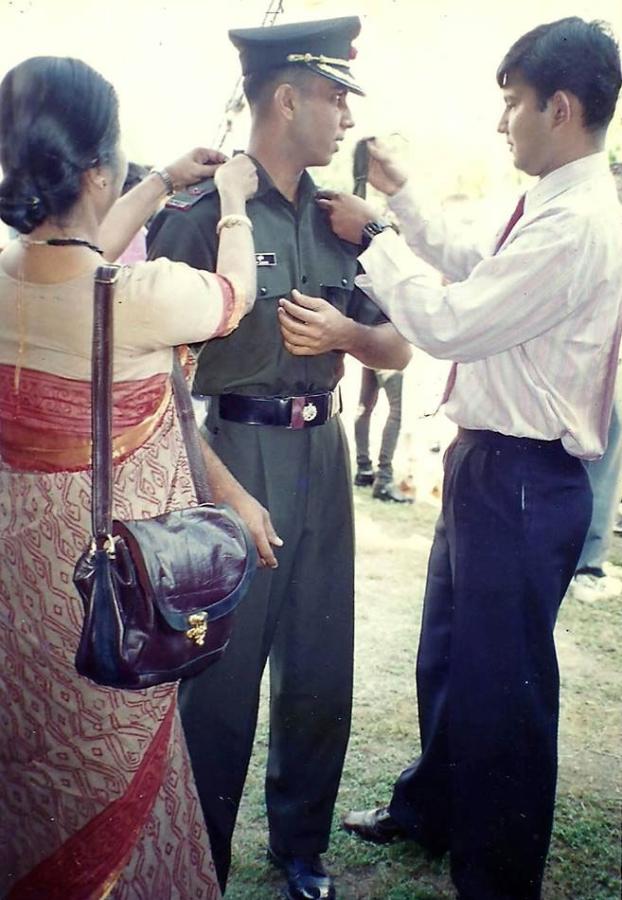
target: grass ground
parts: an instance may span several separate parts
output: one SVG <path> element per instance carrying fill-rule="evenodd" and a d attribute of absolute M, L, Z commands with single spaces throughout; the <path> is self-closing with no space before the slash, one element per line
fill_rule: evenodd
<path fill-rule="evenodd" d="M 414 660 L 427 555 L 437 510 L 425 502 L 406 508 L 378 503 L 362 488 L 355 490 L 357 533 L 357 620 L 355 697 L 353 726 L 327 864 L 338 879 L 340 900 L 447 900 L 454 897 L 446 861 L 429 862 L 414 845 L 396 844 L 384 849 L 366 845 L 339 831 L 338 816 L 351 808 L 363 808 L 387 801 L 394 776 L 416 755 L 418 745 L 414 699 Z M 620 760 L 622 756 L 619 661 L 617 655 L 621 634 L 619 598 L 594 606 L 565 601 L 556 630 L 562 683 L 559 786 L 554 830 L 543 895 L 544 900 L 620 900 Z M 279 896 L 280 879 L 265 861 L 265 811 L 263 801 L 263 779 L 267 741 L 265 704 L 262 706 L 260 727 L 236 835 L 234 862 L 226 900 L 268 900 Z M 611 561 L 622 567 L 622 539 L 615 538 Z"/>

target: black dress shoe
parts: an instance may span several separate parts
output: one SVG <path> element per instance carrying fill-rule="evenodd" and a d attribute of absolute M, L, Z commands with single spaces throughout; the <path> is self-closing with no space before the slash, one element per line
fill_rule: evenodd
<path fill-rule="evenodd" d="M 354 478 L 354 486 L 369 486 L 373 484 L 374 480 L 374 472 L 372 468 L 360 468 L 359 466 Z"/>
<path fill-rule="evenodd" d="M 267 859 L 284 873 L 287 879 L 287 890 L 285 897 L 289 900 L 335 900 L 336 896 L 333 880 L 324 867 L 320 856 L 316 854 L 308 857 L 283 856 L 268 848 Z"/>
<path fill-rule="evenodd" d="M 379 500 L 399 503 L 413 504 L 413 498 L 405 494 L 394 484 L 391 482 L 387 484 L 375 484 L 372 493 L 372 497 Z"/>
<path fill-rule="evenodd" d="M 350 833 L 354 834 L 366 841 L 378 844 L 385 844 L 397 840 L 406 840 L 411 836 L 391 816 L 386 806 L 374 809 L 363 811 L 352 811 L 345 816 L 342 821 L 343 828 Z"/>

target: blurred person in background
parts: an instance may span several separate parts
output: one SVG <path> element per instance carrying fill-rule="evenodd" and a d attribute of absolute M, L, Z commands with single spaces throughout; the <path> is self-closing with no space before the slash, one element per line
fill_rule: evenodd
<path fill-rule="evenodd" d="M 393 460 L 400 433 L 402 410 L 403 373 L 398 371 L 373 369 L 363 366 L 362 370 L 358 412 L 355 421 L 355 437 L 357 470 L 353 480 L 356 486 L 372 486 L 372 497 L 384 501 L 403 503 L 413 503 L 413 498 L 408 496 L 394 483 Z M 374 472 L 369 445 L 371 417 L 378 400 L 380 389 L 384 390 L 389 406 L 388 415 L 383 429 L 377 467 Z"/>
<path fill-rule="evenodd" d="M 619 360 L 616 388 L 609 429 L 607 447 L 601 459 L 587 462 L 587 469 L 593 495 L 593 512 L 587 535 L 573 579 L 569 587 L 569 596 L 585 603 L 622 597 L 622 579 L 605 571 L 619 508 L 622 485 L 622 379 L 620 375 L 621 364 Z M 618 198 L 622 204 L 622 163 L 613 163 L 610 167 L 616 183 Z M 622 231 L 622 210 L 619 227 Z"/>

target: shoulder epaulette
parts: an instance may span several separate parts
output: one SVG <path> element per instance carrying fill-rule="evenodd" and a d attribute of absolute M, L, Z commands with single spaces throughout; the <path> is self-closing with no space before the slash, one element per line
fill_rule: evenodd
<path fill-rule="evenodd" d="M 189 187 L 182 191 L 178 192 L 169 198 L 166 204 L 166 209 L 188 210 L 198 203 L 204 197 L 213 194 L 216 190 L 216 186 L 213 178 L 210 178 Z"/>

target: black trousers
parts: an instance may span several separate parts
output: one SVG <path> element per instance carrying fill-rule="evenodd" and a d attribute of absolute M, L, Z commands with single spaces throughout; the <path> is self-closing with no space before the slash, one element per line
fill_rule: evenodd
<path fill-rule="evenodd" d="M 355 421 L 356 460 L 359 468 L 370 468 L 372 464 L 369 449 L 369 437 L 371 416 L 377 403 L 380 388 L 384 389 L 389 405 L 389 411 L 382 434 L 376 478 L 380 483 L 389 483 L 393 477 L 393 468 L 392 463 L 399 436 L 401 424 L 403 373 L 399 371 L 379 371 L 363 366 L 362 370 L 358 412 Z"/>
<path fill-rule="evenodd" d="M 433 852 L 450 851 L 452 877 L 462 900 L 538 900 L 551 831 L 556 780 L 559 680 L 553 633 L 558 609 L 575 568 L 591 516 L 591 492 L 584 464 L 564 452 L 561 443 L 507 437 L 489 432 L 462 431 L 446 453 L 442 514 L 437 525 L 429 563 L 417 665 L 418 701 L 422 756 L 402 773 L 395 786 L 389 812 L 422 844 Z"/>
<path fill-rule="evenodd" d="M 180 685 L 180 711 L 219 881 L 224 891 L 230 864 L 232 836 L 255 735 L 261 678 L 267 659 L 270 663 L 270 730 L 266 791 L 270 846 L 280 854 L 309 855 L 326 851 L 350 728 L 353 655 L 353 519 L 348 448 L 339 416 L 321 426 L 300 431 L 225 422 L 213 407 L 208 417 L 209 442 L 237 478 L 268 510 L 285 546 L 277 551 L 279 569 L 260 570 L 237 612 L 233 635 L 223 659 L 210 669 Z"/>

